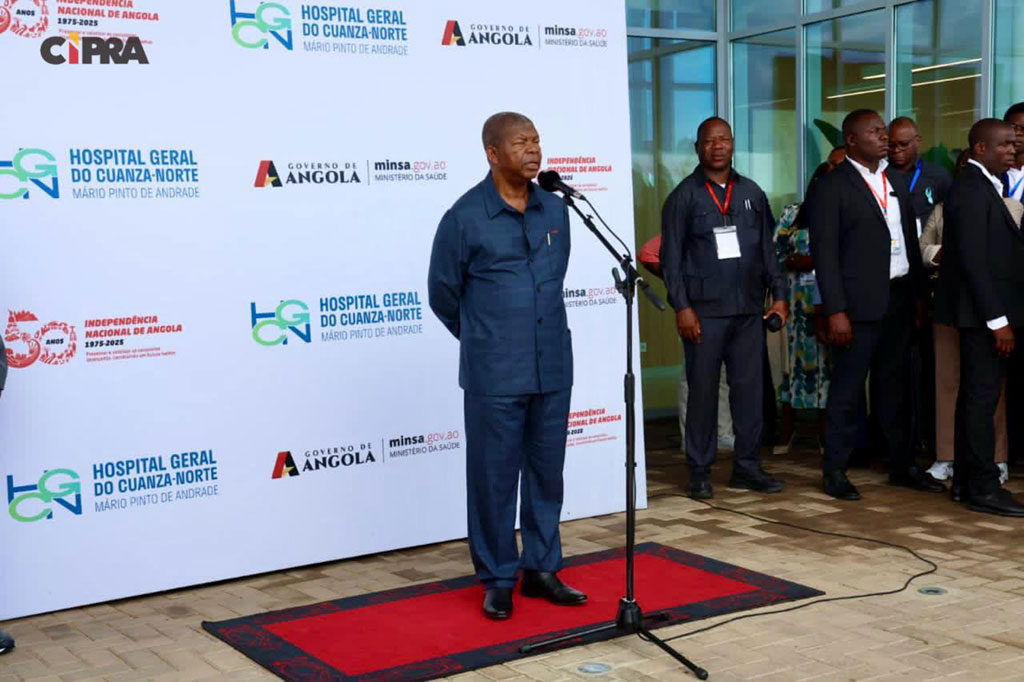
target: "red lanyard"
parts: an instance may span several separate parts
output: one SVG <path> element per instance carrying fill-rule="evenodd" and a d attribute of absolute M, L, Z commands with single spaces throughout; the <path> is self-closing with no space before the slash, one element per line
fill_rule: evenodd
<path fill-rule="evenodd" d="M 881 172 L 883 183 L 883 196 L 880 197 L 869 182 L 864 178 L 865 183 L 878 201 L 881 207 L 883 214 L 887 216 L 888 202 L 889 197 L 886 172 Z"/>
<path fill-rule="evenodd" d="M 710 182 L 711 181 L 706 181 L 706 188 L 718 209 L 723 217 L 728 213 L 734 186 L 734 181 L 730 180 L 727 186 L 724 205 L 720 202 L 716 195 Z"/>

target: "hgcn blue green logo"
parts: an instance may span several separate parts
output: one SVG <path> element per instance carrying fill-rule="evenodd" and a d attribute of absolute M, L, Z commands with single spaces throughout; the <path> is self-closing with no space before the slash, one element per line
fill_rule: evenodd
<path fill-rule="evenodd" d="M 56 158 L 46 150 L 33 148 L 19 150 L 10 161 L 0 159 L 0 200 L 29 199 L 32 186 L 36 187 L 54 199 L 59 199 L 59 186 L 57 172 Z"/>
<path fill-rule="evenodd" d="M 289 338 L 287 332 L 289 331 L 305 343 L 311 343 L 311 329 L 309 309 L 308 305 L 300 300 L 293 299 L 282 301 L 273 312 L 258 312 L 254 301 L 250 305 L 252 336 L 254 341 L 263 346 L 287 345 Z"/>
<path fill-rule="evenodd" d="M 15 485 L 13 475 L 6 476 L 7 497 L 9 514 L 15 521 L 27 523 L 53 519 L 55 509 L 62 508 L 74 515 L 82 515 L 81 486 L 79 476 L 75 471 L 64 468 L 47 470 L 40 478 L 37 483 L 24 485 Z"/>
<path fill-rule="evenodd" d="M 239 46 L 249 49 L 269 49 L 270 43 L 268 37 L 272 37 L 282 46 L 288 50 L 293 50 L 293 39 L 291 15 L 288 8 L 278 2 L 262 2 L 254 12 L 239 12 L 236 8 L 236 0 L 230 0 L 230 5 L 233 39 Z"/>

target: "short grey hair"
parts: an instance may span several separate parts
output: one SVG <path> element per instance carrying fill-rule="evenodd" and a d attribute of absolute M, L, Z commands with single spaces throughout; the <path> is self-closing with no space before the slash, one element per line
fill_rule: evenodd
<path fill-rule="evenodd" d="M 485 149 L 492 146 L 498 146 L 510 128 L 527 125 L 535 127 L 531 119 L 522 114 L 514 112 L 500 112 L 490 116 L 484 123 L 482 131 L 482 141 Z"/>

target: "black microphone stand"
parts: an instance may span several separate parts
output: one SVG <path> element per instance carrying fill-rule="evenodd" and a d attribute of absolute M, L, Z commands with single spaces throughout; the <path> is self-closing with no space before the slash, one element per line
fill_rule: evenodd
<path fill-rule="evenodd" d="M 658 310 L 665 310 L 666 306 L 643 279 L 633 265 L 631 256 L 620 254 L 594 224 L 592 217 L 583 213 L 569 195 L 562 198 L 580 217 L 589 229 L 614 257 L 625 276 L 621 278 L 618 267 L 612 269 L 616 288 L 625 299 L 627 327 L 625 390 L 626 416 L 626 573 L 625 596 L 621 598 L 616 619 L 610 623 L 581 632 L 525 645 L 520 648 L 520 653 L 528 653 L 536 649 L 615 630 L 623 635 L 635 634 L 646 641 L 652 642 L 686 667 L 700 680 L 708 679 L 708 672 L 695 664 L 648 630 L 643 623 L 645 617 L 634 595 L 634 579 L 636 516 L 635 394 L 635 377 L 633 371 L 633 304 L 637 284 Z"/>

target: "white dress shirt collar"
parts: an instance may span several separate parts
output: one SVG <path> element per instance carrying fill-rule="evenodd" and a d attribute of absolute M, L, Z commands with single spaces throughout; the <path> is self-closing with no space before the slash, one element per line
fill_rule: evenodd
<path fill-rule="evenodd" d="M 999 196 L 1003 196 L 1004 188 L 1002 181 L 998 178 L 990 173 L 986 167 L 974 159 L 970 159 L 969 163 L 974 165 L 980 169 L 984 175 L 990 182 L 996 190 Z"/>
<path fill-rule="evenodd" d="M 887 181 L 885 171 L 889 165 L 886 159 L 881 159 L 875 172 L 870 171 L 867 167 L 850 157 L 847 157 L 874 195 L 874 199 L 882 213 L 890 235 L 890 279 L 896 279 L 907 275 L 910 270 L 906 239 L 903 233 L 902 213 L 898 198 Z"/>
<path fill-rule="evenodd" d="M 875 177 L 884 172 L 887 168 L 889 164 L 887 159 L 880 160 L 877 169 L 874 173 L 866 166 L 857 161 L 852 156 L 847 156 L 847 160 L 852 163 L 855 168 L 863 175 L 869 177 Z"/>

